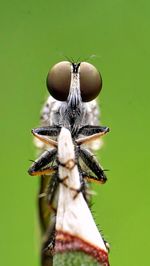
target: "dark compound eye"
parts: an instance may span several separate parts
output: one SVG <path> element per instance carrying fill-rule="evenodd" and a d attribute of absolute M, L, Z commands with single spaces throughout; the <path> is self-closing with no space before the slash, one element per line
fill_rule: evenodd
<path fill-rule="evenodd" d="M 71 77 L 71 63 L 67 61 L 63 61 L 54 65 L 50 71 L 49 72 L 47 78 L 47 86 L 48 90 L 52 96 L 56 99 L 60 101 L 66 101 L 67 97 L 68 97 L 70 85 Z"/>
<path fill-rule="evenodd" d="M 102 88 L 102 79 L 100 74 L 96 68 L 91 64 L 86 62 L 82 62 L 80 66 L 80 84 L 81 96 L 83 101 L 86 102 L 90 101 L 96 98 L 100 92 Z"/>
<path fill-rule="evenodd" d="M 58 63 L 52 67 L 52 68 L 49 72 L 47 78 L 47 87 L 51 95 L 56 99 L 60 101 L 66 101 L 69 94 L 69 91 L 71 79 L 71 71 L 72 63 L 71 63 L 67 61 L 63 61 Z M 81 97 L 83 102 L 87 102 L 92 100 L 96 98 L 100 92 L 102 87 L 102 79 L 100 74 L 94 66 L 86 62 L 81 62 L 79 70 L 80 76 L 80 83 Z"/>

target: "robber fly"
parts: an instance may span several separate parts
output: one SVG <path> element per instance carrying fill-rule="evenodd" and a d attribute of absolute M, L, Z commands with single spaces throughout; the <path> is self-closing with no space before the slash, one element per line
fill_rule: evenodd
<path fill-rule="evenodd" d="M 52 265 L 47 260 L 47 254 L 45 250 L 54 248 L 55 235 L 55 216 L 50 218 L 51 210 L 54 210 L 54 214 L 57 207 L 57 198 L 58 188 L 60 180 L 58 172 L 58 168 L 59 164 L 57 152 L 58 150 L 57 143 L 57 139 L 60 133 L 62 127 L 67 128 L 71 133 L 75 148 L 76 157 L 81 183 L 80 191 L 82 191 L 83 195 L 88 203 L 87 182 L 88 179 L 97 181 L 102 184 L 106 182 L 107 179 L 104 171 L 89 149 L 88 149 L 83 145 L 95 140 L 109 131 L 110 128 L 91 124 L 94 122 L 89 120 L 89 104 L 100 92 L 102 85 L 102 80 L 100 74 L 95 67 L 88 63 L 84 62 L 79 63 L 61 62 L 53 67 L 48 74 L 47 79 L 47 86 L 49 91 L 53 98 L 51 98 L 53 103 L 48 116 L 49 119 L 38 128 L 31 130 L 37 140 L 40 140 L 46 150 L 40 156 L 31 166 L 28 171 L 30 175 L 41 175 L 41 183 L 39 195 L 39 210 L 41 223 L 45 237 L 42 249 L 42 266 Z M 87 166 L 83 169 L 83 164 Z M 49 108 L 48 104 L 45 108 Z"/>

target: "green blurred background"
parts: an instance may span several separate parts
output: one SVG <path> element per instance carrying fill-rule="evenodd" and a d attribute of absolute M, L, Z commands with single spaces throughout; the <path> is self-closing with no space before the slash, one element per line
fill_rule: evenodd
<path fill-rule="evenodd" d="M 27 170 L 30 165 L 29 159 L 35 159 L 35 151 L 32 141 L 30 129 L 37 126 L 39 121 L 39 112 L 46 97 L 45 79 L 49 68 L 57 62 L 65 60 L 65 56 L 83 60 L 95 54 L 95 58 L 88 60 L 100 70 L 103 78 L 103 89 L 99 98 L 102 112 L 102 124 L 110 127 L 111 131 L 105 138 L 105 144 L 100 155 L 102 165 L 109 170 L 107 184 L 103 186 L 93 186 L 97 193 L 94 199 L 94 211 L 96 221 L 102 229 L 105 237 L 111 244 L 110 261 L 112 266 L 133 266 L 150 265 L 149 258 L 150 195 L 149 158 L 150 153 L 149 144 L 149 99 L 150 95 L 149 84 L 150 44 L 150 2 L 139 0 L 113 0 L 103 1 L 99 0 L 73 1 L 66 0 L 62 1 L 32 0 L 21 1 L 17 0 L 7 1 L 1 0 L 0 4 L 0 70 L 1 102 L 0 106 L 1 136 L 1 146 L 0 211 L 0 265 L 23 266 L 30 265 L 34 266 L 39 265 L 38 257 L 39 235 L 37 226 L 36 203 L 36 195 L 38 187 L 38 178 L 28 176 Z"/>

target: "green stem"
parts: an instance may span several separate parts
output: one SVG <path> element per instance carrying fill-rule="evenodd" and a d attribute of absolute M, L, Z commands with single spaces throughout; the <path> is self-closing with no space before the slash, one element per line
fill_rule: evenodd
<path fill-rule="evenodd" d="M 85 253 L 83 252 L 73 251 L 71 252 L 67 252 L 59 253 L 55 254 L 54 258 L 53 259 L 53 266 L 86 266 L 99 266 L 103 264 L 99 264 L 92 256 L 88 255 Z"/>

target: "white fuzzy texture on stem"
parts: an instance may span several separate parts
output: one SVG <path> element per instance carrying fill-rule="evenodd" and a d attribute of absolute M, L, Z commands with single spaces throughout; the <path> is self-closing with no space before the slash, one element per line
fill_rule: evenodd
<path fill-rule="evenodd" d="M 58 140 L 58 159 L 60 163 L 59 168 L 59 178 L 63 181 L 60 183 L 57 213 L 56 220 L 56 231 L 62 231 L 64 232 L 80 238 L 94 246 L 103 250 L 107 252 L 104 242 L 96 226 L 92 216 L 89 208 L 81 192 L 76 191 L 81 189 L 81 185 L 80 178 L 78 168 L 75 162 L 75 156 L 74 147 L 71 136 L 70 132 L 67 128 L 62 128 Z"/>

